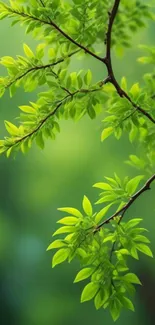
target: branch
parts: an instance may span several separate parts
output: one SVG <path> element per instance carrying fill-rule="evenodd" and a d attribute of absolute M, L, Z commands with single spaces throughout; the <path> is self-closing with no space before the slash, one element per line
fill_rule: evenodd
<path fill-rule="evenodd" d="M 110 13 L 109 11 L 109 18 L 108 29 L 106 35 L 106 55 L 103 62 L 104 62 L 107 68 L 108 74 L 108 82 L 111 82 L 115 88 L 120 97 L 125 97 L 132 105 L 138 111 L 146 117 L 152 122 L 155 124 L 155 120 L 151 115 L 138 105 L 132 101 L 132 100 L 126 92 L 121 88 L 116 79 L 114 73 L 112 65 L 111 52 L 111 45 L 112 29 L 120 4 L 120 0 L 115 0 L 114 5 L 111 11 Z"/>
<path fill-rule="evenodd" d="M 83 45 L 79 43 L 70 36 L 65 32 L 56 24 L 51 20 L 49 21 L 44 20 L 34 16 L 27 14 L 27 13 L 14 10 L 13 11 L 11 7 L 7 8 L 10 12 L 14 14 L 19 15 L 26 18 L 32 19 L 46 25 L 52 26 L 55 30 L 65 37 L 65 38 L 78 47 L 83 50 L 88 54 L 100 61 L 103 62 L 104 62 L 104 58 L 101 57 L 97 55 L 91 51 L 86 47 Z"/>
<path fill-rule="evenodd" d="M 5 88 L 7 88 L 11 86 L 12 84 L 26 76 L 28 74 L 34 71 L 40 70 L 44 70 L 48 68 L 50 68 L 57 65 L 58 64 L 59 64 L 66 60 L 65 59 L 69 58 L 80 51 L 81 50 L 77 50 L 75 51 L 70 53 L 67 57 L 63 58 L 61 58 L 57 61 L 56 62 L 44 65 L 36 66 L 32 67 L 27 70 L 22 74 L 17 77 L 9 82 L 6 86 Z"/>
<path fill-rule="evenodd" d="M 19 143 L 25 140 L 33 135 L 39 131 L 50 117 L 55 115 L 58 110 L 66 100 L 70 98 L 71 100 L 76 94 L 81 93 L 87 94 L 102 90 L 101 89 L 101 85 L 99 88 L 91 89 L 82 89 L 78 90 L 73 93 L 71 93 L 68 89 L 64 88 L 63 89 L 68 93 L 65 97 L 58 101 L 57 101 L 58 103 L 54 110 L 50 111 L 45 117 L 41 119 L 36 127 L 31 131 L 22 137 L 15 140 L 13 144 L 8 147 L 7 146 L 5 151 L 6 151 L 10 148 L 13 147 Z"/>
<path fill-rule="evenodd" d="M 94 232 L 95 233 L 100 230 L 100 229 L 103 225 L 107 224 L 117 216 L 121 215 L 119 223 L 129 208 L 139 196 L 145 192 L 145 191 L 150 190 L 151 183 L 154 181 L 155 181 L 155 174 L 153 174 L 152 177 L 149 178 L 140 190 L 136 192 L 124 206 L 119 210 L 111 216 L 98 225 L 95 229 Z"/>

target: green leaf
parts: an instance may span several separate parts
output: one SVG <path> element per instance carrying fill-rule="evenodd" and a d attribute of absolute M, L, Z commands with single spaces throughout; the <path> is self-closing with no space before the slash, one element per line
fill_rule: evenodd
<path fill-rule="evenodd" d="M 82 292 L 81 298 L 81 302 L 84 302 L 92 299 L 96 294 L 99 289 L 99 284 L 97 283 L 91 282 L 87 284 L 84 288 Z"/>
<path fill-rule="evenodd" d="M 133 302 L 132 304 L 131 300 L 124 296 L 120 296 L 122 297 L 119 297 L 119 299 L 121 302 L 123 306 L 124 307 L 132 311 L 136 310 L 134 308 Z"/>
<path fill-rule="evenodd" d="M 107 138 L 112 134 L 114 130 L 113 127 L 108 127 L 104 129 L 101 134 L 101 141 L 103 141 Z"/>
<path fill-rule="evenodd" d="M 68 213 L 79 218 L 83 218 L 83 216 L 80 211 L 74 208 L 69 207 L 65 207 L 63 208 L 58 208 L 59 211 L 67 212 Z"/>
<path fill-rule="evenodd" d="M 54 232 L 53 236 L 60 234 L 72 232 L 75 232 L 75 227 L 73 226 L 64 226 L 62 227 L 61 227 Z"/>
<path fill-rule="evenodd" d="M 150 240 L 145 236 L 141 235 L 137 235 L 134 237 L 134 241 L 137 241 L 146 243 L 150 243 Z"/>
<path fill-rule="evenodd" d="M 27 113 L 36 114 L 36 110 L 30 106 L 25 106 L 27 105 L 23 106 L 19 106 L 19 107 L 23 112 Z"/>
<path fill-rule="evenodd" d="M 78 272 L 78 274 L 77 274 L 75 279 L 74 282 L 75 283 L 83 280 L 87 278 L 91 275 L 92 275 L 92 274 L 94 270 L 94 268 L 88 267 L 86 268 L 85 268 Z"/>
<path fill-rule="evenodd" d="M 63 248 L 59 250 L 58 250 L 53 257 L 52 262 L 52 266 L 53 268 L 57 265 L 65 261 L 69 255 L 70 251 L 68 248 Z"/>
<path fill-rule="evenodd" d="M 143 253 L 151 257 L 153 257 L 152 251 L 151 250 L 147 245 L 143 244 L 136 244 L 136 248 Z"/>
<path fill-rule="evenodd" d="M 95 222 L 98 223 L 101 221 L 101 220 L 105 215 L 109 209 L 112 205 L 114 203 L 112 203 L 106 206 L 97 213 L 95 217 Z"/>
<path fill-rule="evenodd" d="M 18 135 L 19 134 L 19 130 L 15 125 L 10 122 L 5 120 L 4 122 L 5 124 L 6 129 L 8 132 L 10 134 L 14 136 L 14 135 Z"/>
<path fill-rule="evenodd" d="M 132 95 L 135 100 L 139 95 L 140 93 L 140 90 L 139 83 L 136 83 L 131 87 L 130 92 Z"/>
<path fill-rule="evenodd" d="M 48 246 L 46 250 L 48 251 L 49 250 L 58 248 L 66 246 L 66 244 L 60 240 L 56 240 L 54 241 Z"/>
<path fill-rule="evenodd" d="M 34 54 L 27 44 L 24 44 L 23 47 L 25 54 L 28 58 L 33 58 L 34 56 Z"/>
<path fill-rule="evenodd" d="M 78 218 L 74 217 L 70 216 L 72 217 L 68 216 L 70 217 L 65 217 L 57 221 L 57 223 L 63 224 L 66 225 L 74 225 L 78 222 Z"/>
<path fill-rule="evenodd" d="M 98 183 L 96 183 L 92 186 L 106 191 L 111 191 L 112 189 L 111 185 L 107 184 L 109 183 L 100 182 Z"/>
<path fill-rule="evenodd" d="M 100 290 L 95 297 L 94 301 L 95 307 L 97 310 L 102 307 L 104 303 L 103 300 L 102 294 L 101 290 Z"/>
<path fill-rule="evenodd" d="M 127 183 L 126 188 L 127 193 L 131 196 L 132 195 L 133 195 L 137 188 L 140 182 L 144 177 L 144 175 L 140 175 L 138 176 L 137 176 L 132 179 Z"/>
<path fill-rule="evenodd" d="M 82 204 L 84 212 L 89 216 L 92 216 L 93 210 L 92 212 L 92 207 L 91 203 L 87 197 L 88 196 L 84 196 Z"/>
<path fill-rule="evenodd" d="M 130 220 L 125 224 L 125 229 L 129 229 L 133 227 L 134 227 L 140 223 L 143 219 L 139 218 L 135 218 Z"/>
<path fill-rule="evenodd" d="M 125 91 L 127 91 L 127 81 L 125 77 L 122 77 L 121 82 L 121 88 Z"/>
<path fill-rule="evenodd" d="M 124 280 L 130 283 L 137 284 L 141 284 L 141 283 L 137 276 L 133 273 L 129 273 L 123 276 L 123 278 Z"/>
<path fill-rule="evenodd" d="M 92 79 L 92 75 L 91 70 L 87 70 L 89 71 L 85 74 L 84 79 L 85 84 L 88 86 L 91 84 Z"/>
<path fill-rule="evenodd" d="M 136 247 L 134 246 L 133 245 L 130 251 L 131 256 L 136 259 L 138 260 L 139 259 Z"/>
<path fill-rule="evenodd" d="M 115 321 L 119 318 L 121 309 L 121 304 L 117 298 L 115 298 L 110 304 L 110 311 L 113 321 Z"/>
<path fill-rule="evenodd" d="M 44 142 L 43 135 L 41 131 L 39 131 L 36 136 L 35 141 L 36 139 L 36 144 L 42 149 L 44 149 Z"/>

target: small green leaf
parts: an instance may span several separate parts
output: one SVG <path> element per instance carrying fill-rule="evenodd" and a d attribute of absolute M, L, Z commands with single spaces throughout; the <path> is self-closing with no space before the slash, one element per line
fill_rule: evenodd
<path fill-rule="evenodd" d="M 107 138 L 112 134 L 114 130 L 113 127 L 108 127 L 104 129 L 101 134 L 101 141 L 103 141 Z"/>
<path fill-rule="evenodd" d="M 141 283 L 137 276 L 133 273 L 129 273 L 123 276 L 123 278 L 124 280 L 130 283 L 137 284 L 141 284 Z"/>
<path fill-rule="evenodd" d="M 57 223 L 63 224 L 66 225 L 74 225 L 78 222 L 78 218 L 74 217 L 70 216 L 72 217 L 68 216 L 70 217 L 65 217 L 57 221 Z"/>
<path fill-rule="evenodd" d="M 54 241 L 48 246 L 46 250 L 48 251 L 49 250 L 58 248 L 66 246 L 66 244 L 60 240 L 56 240 Z"/>
<path fill-rule="evenodd" d="M 87 268 L 85 268 L 80 271 L 79 272 L 76 276 L 75 281 L 74 279 L 74 283 L 81 281 L 87 278 L 91 275 L 92 275 L 92 274 L 94 270 L 93 268 L 89 267 Z"/>
<path fill-rule="evenodd" d="M 139 218 L 135 218 L 130 220 L 125 224 L 125 229 L 129 229 L 133 227 L 134 227 L 140 223 L 143 219 Z"/>
<path fill-rule="evenodd" d="M 83 218 L 83 217 L 80 211 L 74 208 L 69 207 L 65 207 L 63 208 L 58 208 L 59 211 L 67 212 L 68 213 L 79 218 Z"/>
<path fill-rule="evenodd" d="M 91 282 L 87 284 L 84 288 L 82 292 L 81 298 L 81 302 L 84 302 L 92 299 L 96 294 L 99 289 L 99 284 L 97 283 Z"/>
<path fill-rule="evenodd" d="M 33 58 L 34 56 L 34 54 L 30 48 L 27 44 L 24 44 L 23 47 L 25 54 L 28 58 Z"/>
<path fill-rule="evenodd" d="M 58 250 L 53 257 L 52 262 L 52 267 L 54 268 L 56 265 L 61 263 L 65 261 L 69 255 L 70 251 L 68 248 L 63 248 L 59 250 Z"/>
<path fill-rule="evenodd" d="M 124 307 L 131 310 L 132 311 L 134 311 L 134 306 L 130 299 L 126 298 L 128 297 L 122 296 L 120 297 L 119 298 L 123 306 Z"/>
<path fill-rule="evenodd" d="M 100 182 L 98 183 L 96 183 L 92 186 L 106 191 L 111 191 L 112 189 L 111 185 L 107 184 L 109 183 Z"/>
<path fill-rule="evenodd" d="M 54 232 L 53 236 L 60 234 L 66 233 L 75 232 L 75 227 L 73 226 L 64 226 L 62 227 L 61 227 Z"/>
<path fill-rule="evenodd" d="M 119 318 L 121 309 L 121 305 L 120 301 L 116 298 L 111 302 L 110 307 L 110 311 L 113 321 L 115 321 Z"/>
<path fill-rule="evenodd" d="M 102 307 L 104 302 L 103 303 L 103 298 L 101 292 L 101 290 L 100 290 L 95 297 L 94 301 L 95 307 L 97 310 Z"/>
<path fill-rule="evenodd" d="M 121 82 L 121 88 L 125 91 L 127 91 L 127 81 L 125 77 L 122 77 Z"/>
<path fill-rule="evenodd" d="M 136 248 L 143 253 L 151 257 L 153 257 L 152 251 L 151 250 L 147 245 L 143 244 L 136 244 Z"/>
<path fill-rule="evenodd" d="M 15 125 L 10 122 L 5 120 L 4 122 L 5 124 L 6 129 L 8 132 L 10 134 L 14 136 L 14 135 L 18 135 L 19 131 L 19 130 Z"/>
<path fill-rule="evenodd" d="M 131 87 L 130 92 L 132 95 L 135 100 L 139 95 L 140 93 L 140 90 L 139 83 L 136 83 Z"/>
<path fill-rule="evenodd" d="M 106 206 L 97 213 L 95 217 L 95 222 L 98 223 L 101 221 L 101 220 L 105 215 L 109 209 L 112 205 L 114 203 L 112 203 Z"/>
<path fill-rule="evenodd" d="M 19 107 L 23 112 L 27 113 L 36 114 L 36 110 L 30 106 L 25 106 L 27 105 L 23 106 L 19 106 Z"/>
<path fill-rule="evenodd" d="M 126 186 L 126 190 L 130 196 L 133 195 L 137 188 L 140 182 L 144 177 L 143 175 L 138 175 L 140 176 L 137 176 L 132 179 L 128 182 Z"/>
<path fill-rule="evenodd" d="M 42 149 L 44 149 L 44 142 L 43 135 L 41 131 L 40 130 L 37 134 L 35 140 L 36 138 L 36 144 Z"/>
<path fill-rule="evenodd" d="M 92 216 L 93 210 L 92 212 L 92 207 L 91 203 L 87 197 L 88 196 L 84 196 L 82 204 L 84 212 L 89 216 Z"/>
<path fill-rule="evenodd" d="M 84 77 L 84 81 L 87 86 L 89 86 L 91 83 L 92 79 L 92 75 L 91 70 L 88 70 Z"/>
<path fill-rule="evenodd" d="M 134 237 L 134 241 L 137 241 L 145 243 L 150 243 L 150 240 L 145 236 L 141 235 L 137 235 Z"/>
<path fill-rule="evenodd" d="M 139 259 L 136 247 L 134 246 L 133 245 L 130 251 L 131 256 L 136 259 L 138 260 Z"/>

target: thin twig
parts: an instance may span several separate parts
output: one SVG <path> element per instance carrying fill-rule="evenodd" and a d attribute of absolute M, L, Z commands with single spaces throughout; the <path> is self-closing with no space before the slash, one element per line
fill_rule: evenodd
<path fill-rule="evenodd" d="M 40 70 L 44 70 L 55 66 L 61 63 L 67 59 L 68 58 L 69 58 L 80 51 L 81 50 L 77 50 L 72 52 L 71 52 L 68 56 L 64 58 L 60 58 L 58 61 L 44 65 L 36 66 L 30 68 L 25 71 L 24 72 L 24 73 L 18 76 L 14 79 L 9 82 L 6 86 L 6 88 L 10 87 L 12 84 L 21 79 L 30 73 L 36 71 Z"/>
<path fill-rule="evenodd" d="M 139 196 L 143 193 L 148 190 L 150 190 L 150 186 L 153 181 L 155 181 L 155 174 L 153 174 L 146 182 L 141 189 L 134 194 L 130 199 L 121 209 L 116 212 L 111 216 L 98 225 L 94 230 L 94 234 L 95 233 L 100 230 L 100 228 L 107 224 L 117 216 L 120 216 L 120 222 L 129 208 Z"/>
<path fill-rule="evenodd" d="M 83 50 L 84 50 L 84 52 L 90 55 L 98 60 L 102 62 L 104 62 L 104 58 L 101 57 L 97 55 L 93 52 L 88 49 L 88 48 L 83 45 L 79 43 L 70 36 L 65 32 L 56 24 L 51 20 L 49 21 L 44 20 L 34 16 L 28 14 L 24 12 L 19 11 L 19 12 L 15 10 L 12 10 L 12 8 L 9 8 L 9 11 L 17 15 L 31 19 L 32 19 L 41 23 L 41 24 L 48 25 L 52 26 L 54 29 L 62 35 L 68 40 L 79 48 Z"/>
<path fill-rule="evenodd" d="M 109 18 L 108 29 L 106 35 L 106 55 L 104 59 L 104 62 L 107 68 L 108 74 L 108 82 L 111 82 L 115 88 L 120 97 L 124 97 L 131 103 L 134 108 L 146 117 L 152 122 L 155 124 L 155 119 L 146 111 L 141 107 L 135 103 L 133 101 L 129 96 L 120 86 L 115 77 L 112 65 L 111 52 L 111 48 L 112 28 L 118 11 L 121 0 L 115 0 L 112 10 L 109 13 Z"/>

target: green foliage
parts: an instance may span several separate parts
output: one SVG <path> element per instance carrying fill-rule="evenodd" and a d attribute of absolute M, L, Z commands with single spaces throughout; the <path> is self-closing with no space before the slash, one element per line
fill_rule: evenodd
<path fill-rule="evenodd" d="M 77 274 L 74 280 L 74 283 L 81 281 L 87 280 L 81 295 L 81 303 L 93 299 L 94 303 L 96 309 L 103 308 L 108 308 L 114 321 L 118 318 L 123 307 L 134 311 L 134 306 L 128 296 L 132 296 L 135 291 L 135 285 L 140 285 L 141 283 L 138 277 L 130 271 L 127 263 L 129 258 L 139 259 L 138 251 L 151 257 L 152 253 L 148 245 L 149 241 L 147 237 L 142 234 L 147 230 L 138 226 L 143 220 L 139 218 L 131 219 L 128 221 L 120 223 L 121 218 L 122 208 L 126 207 L 126 203 L 135 192 L 143 176 L 138 176 L 129 180 L 126 178 L 122 181 L 116 174 L 114 178 L 106 178 L 107 182 L 97 183 L 93 186 L 102 190 L 101 195 L 104 200 L 101 199 L 100 203 L 111 201 L 112 204 L 107 205 L 96 213 L 96 206 L 94 206 L 94 214 L 92 208 L 92 204 L 85 195 L 82 202 L 83 212 L 73 208 L 62 208 L 57 210 L 70 214 L 57 222 L 66 226 L 59 227 L 53 235 L 59 235 L 64 234 L 64 236 L 56 240 L 50 244 L 47 250 L 58 249 L 54 255 L 52 261 L 52 267 L 67 260 L 71 262 L 75 257 L 80 261 L 81 269 Z M 110 219 L 108 228 L 99 228 L 100 222 L 108 220 L 106 216 L 114 203 L 118 205 L 116 209 L 118 213 L 115 217 Z"/>
<path fill-rule="evenodd" d="M 31 148 L 33 141 L 43 150 L 47 138 L 54 140 L 60 129 L 61 119 L 71 119 L 77 121 L 87 115 L 92 119 L 104 112 L 101 136 L 101 141 L 107 140 L 112 134 L 118 140 L 127 133 L 130 143 L 139 148 L 141 156 L 130 154 L 127 164 L 139 170 L 138 175 L 131 179 L 126 177 L 122 181 L 115 173 L 113 178 L 105 177 L 105 181 L 96 183 L 94 187 L 101 190 L 99 198 L 94 206 L 85 195 L 82 202 L 82 213 L 78 209 L 67 207 L 58 209 L 68 214 L 57 222 L 61 225 L 52 236 L 58 235 L 62 238 L 54 240 L 46 250 L 57 249 L 52 261 L 52 268 L 65 261 L 71 262 L 74 258 L 78 258 L 82 268 L 76 276 L 74 282 L 85 280 L 89 281 L 84 287 L 81 297 L 81 303 L 93 299 L 95 308 L 108 308 L 114 321 L 118 320 L 122 307 L 134 311 L 134 306 L 128 296 L 134 294 L 135 286 L 141 284 L 137 276 L 130 271 L 127 263 L 130 258 L 139 259 L 139 252 L 152 257 L 148 238 L 142 234 L 147 230 L 138 226 L 142 219 L 137 218 L 124 221 L 124 215 L 136 199 L 144 192 L 149 189 L 151 184 L 155 179 L 154 171 L 155 161 L 155 71 L 145 74 L 142 84 L 136 81 L 130 88 L 124 76 L 119 83 L 114 75 L 111 52 L 113 48 L 117 55 L 122 56 L 126 48 L 132 46 L 132 36 L 142 27 L 146 27 L 148 19 L 155 20 L 155 16 L 150 5 L 145 5 L 144 1 L 128 0 L 93 0 L 89 1 L 77 0 L 70 1 L 56 0 L 52 1 L 46 0 L 11 0 L 7 3 L 0 1 L 0 19 L 10 18 L 12 26 L 18 23 L 26 28 L 26 34 L 30 33 L 38 42 L 34 51 L 27 44 L 23 45 L 23 55 L 18 55 L 14 58 L 5 56 L 0 59 L 0 64 L 7 69 L 7 76 L 0 78 L 0 98 L 8 89 L 11 97 L 21 88 L 26 92 L 38 91 L 37 100 L 19 106 L 20 112 L 16 124 L 5 120 L 5 127 L 8 134 L 0 143 L 0 153 L 6 153 L 7 157 L 21 150 L 24 154 Z M 72 59 L 83 59 L 89 55 L 107 67 L 107 76 L 95 82 L 91 69 L 76 71 L 70 71 L 70 63 Z M 138 62 L 144 64 L 155 64 L 155 48 L 150 46 L 141 46 L 149 55 L 138 58 Z M 102 43 L 105 55 L 95 52 L 96 45 Z M 140 182 L 147 176 L 148 180 L 138 189 Z M 95 211 L 99 204 L 104 204 L 100 210 Z"/>

